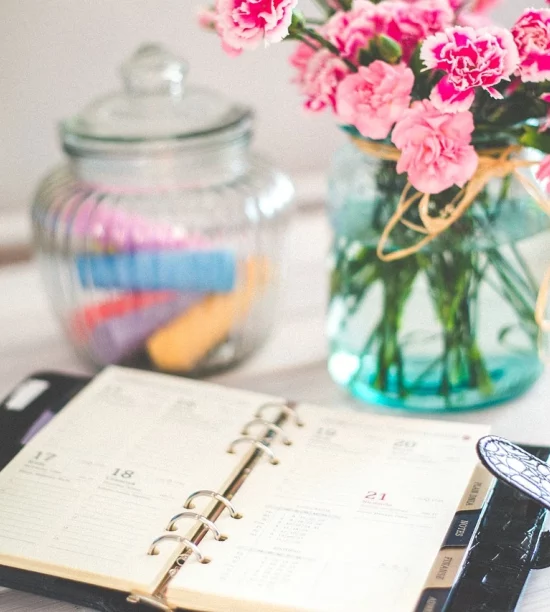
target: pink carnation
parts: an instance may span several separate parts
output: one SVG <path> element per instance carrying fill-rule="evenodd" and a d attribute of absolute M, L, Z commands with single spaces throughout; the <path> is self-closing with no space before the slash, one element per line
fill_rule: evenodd
<path fill-rule="evenodd" d="M 377 59 L 367 67 L 359 67 L 359 71 L 348 75 L 340 84 L 337 91 L 337 113 L 339 118 L 343 123 L 355 126 L 364 137 L 375 139 L 383 139 L 387 137 L 395 123 L 409 106 L 411 98 L 411 93 L 414 83 L 414 75 L 411 69 L 404 64 L 393 66 Z"/>
<path fill-rule="evenodd" d="M 305 105 L 305 109 L 315 112 L 321 111 L 328 107 L 335 109 L 336 97 L 336 91 L 339 84 L 350 71 L 342 59 L 336 56 L 326 49 L 321 49 L 312 56 L 302 77 L 302 91 L 306 98 Z"/>
<path fill-rule="evenodd" d="M 197 13 L 197 17 L 199 26 L 204 29 L 211 30 L 216 30 L 217 14 L 215 10 L 210 8 L 200 8 Z"/>
<path fill-rule="evenodd" d="M 254 49 L 264 41 L 270 43 L 279 42 L 287 36 L 292 19 L 292 12 L 298 0 L 217 0 L 216 6 L 218 29 L 223 41 L 230 47 L 234 49 Z"/>
<path fill-rule="evenodd" d="M 503 80 L 509 80 L 510 76 L 516 69 L 519 61 L 518 52 L 511 34 L 503 28 L 489 27 L 478 30 L 468 27 L 456 26 L 427 39 L 422 47 L 421 57 L 428 69 L 443 70 L 446 74 L 432 91 L 431 100 L 438 110 L 449 112 L 456 112 L 468 110 L 474 101 L 477 87 L 481 87 L 493 97 L 499 99 L 503 96 L 493 87 Z"/>
<path fill-rule="evenodd" d="M 218 19 L 218 15 L 214 9 L 208 8 L 200 8 L 197 15 L 199 26 L 204 29 L 217 31 L 220 34 Z M 222 39 L 222 48 L 230 57 L 235 57 L 241 54 L 242 50 L 230 46 L 227 42 Z"/>
<path fill-rule="evenodd" d="M 545 183 L 546 190 L 550 195 L 550 155 L 547 155 L 541 163 L 536 176 L 543 184 Z"/>
<path fill-rule="evenodd" d="M 378 25 L 378 33 L 383 33 L 389 36 L 399 43 L 403 50 L 403 59 L 408 62 L 419 42 L 431 35 L 441 31 L 452 24 L 455 16 L 448 0 L 417 0 L 410 2 L 403 0 L 387 0 L 377 5 L 377 15 L 383 25 Z"/>
<path fill-rule="evenodd" d="M 500 3 L 501 0 L 475 0 L 473 4 L 470 9 L 473 13 L 481 13 L 486 12 L 493 9 L 496 5 Z"/>
<path fill-rule="evenodd" d="M 321 29 L 321 34 L 334 45 L 336 46 L 343 56 L 356 61 L 358 57 L 360 49 L 367 46 L 369 41 L 379 29 L 381 24 L 377 23 L 376 10 L 377 6 L 367 0 L 356 0 L 351 11 L 339 11 L 333 15 Z"/>
<path fill-rule="evenodd" d="M 492 23 L 491 19 L 485 13 L 479 12 L 461 11 L 457 16 L 457 25 L 479 29 L 487 27 L 491 25 Z"/>
<path fill-rule="evenodd" d="M 550 79 L 550 9 L 527 9 L 516 22 L 512 29 L 512 33 L 519 52 L 520 62 L 518 72 L 524 82 L 541 82 Z"/>
<path fill-rule="evenodd" d="M 293 81 L 299 84 L 303 84 L 309 63 L 316 52 L 317 51 L 308 44 L 300 42 L 296 47 L 295 51 L 291 55 L 289 59 L 291 65 L 297 70 L 298 74 Z"/>
<path fill-rule="evenodd" d="M 473 115 L 468 111 L 452 114 L 439 112 L 429 100 L 415 101 L 393 129 L 392 141 L 401 152 L 401 156 L 397 165 L 397 172 L 408 172 L 408 179 L 415 189 L 424 193 L 436 194 L 454 185 L 463 186 L 475 173 L 478 163 L 478 156 L 471 142 L 471 135 L 474 129 Z"/>

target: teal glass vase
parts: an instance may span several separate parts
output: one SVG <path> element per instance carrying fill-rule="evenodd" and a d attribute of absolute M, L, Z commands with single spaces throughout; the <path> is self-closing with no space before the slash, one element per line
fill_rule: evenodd
<path fill-rule="evenodd" d="M 327 324 L 329 344 L 329 372 L 335 381 L 366 402 L 415 411 L 441 411 L 479 408 L 509 400 L 530 388 L 543 371 L 538 349 L 539 330 L 535 322 L 535 307 L 540 280 L 530 265 L 529 257 L 546 264 L 543 233 L 549 230 L 549 220 L 514 175 L 493 179 L 479 194 L 468 210 L 453 226 L 419 251 L 394 261 L 381 261 L 376 252 L 382 233 L 397 205 L 408 180 L 396 172 L 396 162 L 371 157 L 350 143 L 336 154 L 330 177 L 329 214 L 334 234 L 331 258 L 331 292 Z M 400 249 L 419 241 L 418 232 L 411 228 L 420 222 L 412 208 L 408 225 L 401 224 L 393 230 L 388 249 Z M 429 212 L 436 214 L 457 195 L 458 188 L 433 197 Z M 526 171 L 534 181 L 533 168 Z"/>

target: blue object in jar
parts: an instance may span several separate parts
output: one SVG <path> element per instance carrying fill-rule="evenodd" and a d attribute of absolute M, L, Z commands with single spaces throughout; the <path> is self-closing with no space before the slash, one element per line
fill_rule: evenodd
<path fill-rule="evenodd" d="M 228 250 L 176 251 L 143 251 L 131 253 L 105 254 L 82 254 L 75 259 L 81 285 L 85 288 L 116 289 L 133 291 L 156 290 L 169 290 L 199 292 L 216 292 L 223 293 L 233 291 L 236 283 L 236 259 L 234 253 Z"/>

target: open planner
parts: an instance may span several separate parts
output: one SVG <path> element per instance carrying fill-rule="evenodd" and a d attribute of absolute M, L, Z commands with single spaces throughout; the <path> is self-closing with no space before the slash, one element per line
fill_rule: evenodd
<path fill-rule="evenodd" d="M 284 399 L 164 375 L 110 367 L 86 385 L 55 415 L 49 410 L 41 412 L 14 458 L 0 472 L 0 584 L 106 610 L 172 609 L 217 612 L 357 611 L 434 612 L 444 610 L 461 580 L 496 483 L 478 463 L 474 446 L 487 429 L 481 426 L 379 416 L 290 402 Z M 0 428 L 9 415 L 23 414 L 35 391 L 19 388 L 0 410 Z M 534 512 L 532 521 L 542 523 L 543 514 Z"/>

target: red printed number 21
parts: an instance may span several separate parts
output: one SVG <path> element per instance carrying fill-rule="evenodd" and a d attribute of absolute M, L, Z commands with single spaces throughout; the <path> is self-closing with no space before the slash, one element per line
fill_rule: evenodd
<path fill-rule="evenodd" d="M 385 493 L 380 493 L 376 491 L 368 491 L 368 492 L 365 497 L 366 500 L 379 501 L 385 501 L 386 499 L 387 494 Z"/>

